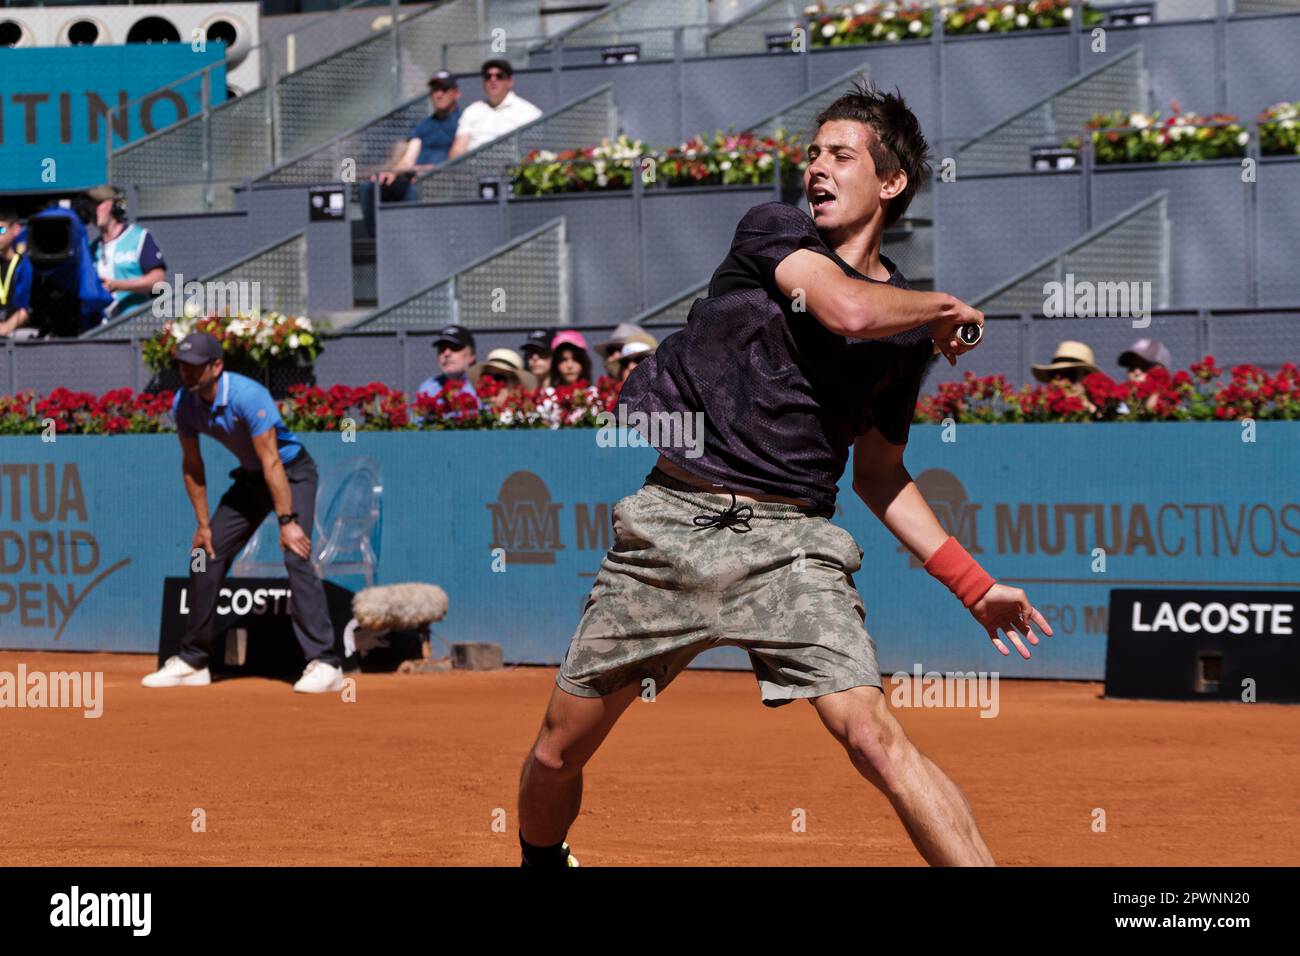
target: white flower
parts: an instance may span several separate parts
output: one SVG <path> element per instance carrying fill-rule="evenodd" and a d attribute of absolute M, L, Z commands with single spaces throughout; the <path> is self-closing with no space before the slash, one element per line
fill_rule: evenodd
<path fill-rule="evenodd" d="M 1063 8 L 1061 14 L 1064 20 L 1068 20 L 1072 19 L 1073 13 L 1072 7 L 1068 7 Z"/>
<path fill-rule="evenodd" d="M 819 11 L 819 7 L 814 4 L 805 7 L 803 13 L 807 16 L 815 16 Z"/>
<path fill-rule="evenodd" d="M 920 20 L 912 20 L 908 27 L 909 32 L 914 33 L 919 33 L 922 28 L 922 24 Z"/>
<path fill-rule="evenodd" d="M 761 168 L 765 168 L 773 164 L 773 159 L 771 155 L 767 153 L 760 154 L 757 165 Z"/>
<path fill-rule="evenodd" d="M 867 3 L 860 2 L 855 4 L 853 9 L 855 14 L 860 16 L 865 14 L 869 8 Z"/>
<path fill-rule="evenodd" d="M 987 19 L 979 19 L 976 24 L 977 30 L 981 32 L 987 32 L 990 28 Z"/>
<path fill-rule="evenodd" d="M 297 350 L 300 345 L 300 340 L 296 334 L 291 334 L 286 341 L 290 350 Z"/>
<path fill-rule="evenodd" d="M 608 182 L 608 177 L 603 173 L 598 173 L 596 177 L 596 182 L 599 187 L 603 187 L 607 186 Z"/>
<path fill-rule="evenodd" d="M 881 15 L 881 19 L 886 21 L 891 20 L 895 17 L 895 13 L 893 9 L 888 9 Z"/>
<path fill-rule="evenodd" d="M 1130 114 L 1128 122 L 1129 126 L 1141 129 L 1147 128 L 1152 125 L 1150 118 L 1143 114 L 1138 112 L 1134 112 Z"/>
<path fill-rule="evenodd" d="M 1015 13 L 1015 7 L 1011 4 L 1005 4 L 1000 11 L 1000 15 L 1005 18 L 1011 18 Z"/>
<path fill-rule="evenodd" d="M 883 31 L 883 26 L 879 23 L 873 24 L 872 35 L 877 37 L 881 35 Z"/>
<path fill-rule="evenodd" d="M 940 10 L 942 18 L 946 20 L 947 18 L 951 16 L 955 8 L 951 6 L 942 6 Z"/>
<path fill-rule="evenodd" d="M 1016 26 L 1022 28 L 1026 27 L 1029 23 L 1029 19 L 1027 15 L 1022 13 L 1016 15 L 1015 20 Z"/>
<path fill-rule="evenodd" d="M 726 171 L 732 168 L 732 163 L 728 160 L 723 160 L 719 165 L 720 170 Z"/>
<path fill-rule="evenodd" d="M 1284 120 L 1280 123 L 1281 128 L 1288 130 L 1292 129 L 1295 125 L 1295 120 L 1288 119 Z"/>
<path fill-rule="evenodd" d="M 828 39 L 834 35 L 836 31 L 835 25 L 831 23 L 826 23 L 821 30 L 821 34 L 823 37 Z"/>
<path fill-rule="evenodd" d="M 1236 140 L 1237 144 L 1243 146 L 1247 144 L 1249 140 L 1249 132 L 1243 131 L 1238 135 Z"/>
<path fill-rule="evenodd" d="M 275 355 L 279 353 L 279 345 L 272 345 L 269 350 L 271 355 Z"/>

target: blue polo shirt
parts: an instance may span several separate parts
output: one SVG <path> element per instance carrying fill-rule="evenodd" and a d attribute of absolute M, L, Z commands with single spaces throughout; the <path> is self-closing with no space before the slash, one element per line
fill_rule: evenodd
<path fill-rule="evenodd" d="M 440 119 L 435 115 L 430 115 L 419 122 L 412 130 L 409 138 L 420 139 L 422 147 L 416 161 L 417 165 L 431 165 L 440 164 L 446 161 L 455 138 L 462 110 L 457 107 L 450 112 L 447 117 Z"/>
<path fill-rule="evenodd" d="M 236 456 L 243 467 L 252 470 L 261 470 L 261 463 L 251 439 L 274 427 L 281 461 L 286 464 L 298 456 L 302 447 L 293 432 L 287 428 L 270 393 L 264 386 L 240 374 L 223 370 L 212 405 L 208 404 L 185 388 L 178 389 L 172 405 L 172 416 L 181 437 L 192 437 L 200 433 L 216 439 Z"/>

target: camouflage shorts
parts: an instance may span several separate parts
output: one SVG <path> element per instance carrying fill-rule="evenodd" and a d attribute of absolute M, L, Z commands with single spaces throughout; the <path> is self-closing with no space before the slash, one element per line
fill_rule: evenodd
<path fill-rule="evenodd" d="M 648 484 L 619 502 L 612 509 L 613 545 L 604 557 L 556 681 L 563 690 L 581 697 L 601 697 L 633 683 L 661 690 L 700 652 L 716 646 L 738 646 L 749 653 L 764 704 L 773 707 L 862 685 L 882 686 L 873 641 L 864 626 L 865 610 L 850 574 L 860 568 L 863 552 L 850 534 L 824 517 L 806 514 L 790 503 L 739 502 L 752 509 L 747 532 L 709 524 L 701 517 L 727 511 L 731 496 Z"/>

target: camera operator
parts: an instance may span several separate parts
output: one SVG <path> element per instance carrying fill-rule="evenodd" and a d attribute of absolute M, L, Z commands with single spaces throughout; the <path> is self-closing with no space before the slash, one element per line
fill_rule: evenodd
<path fill-rule="evenodd" d="M 10 209 L 0 209 L 0 336 L 11 336 L 19 329 L 27 325 L 30 318 L 30 301 L 32 281 L 32 268 L 29 260 L 17 246 L 16 242 L 21 226 L 18 215 Z"/>
<path fill-rule="evenodd" d="M 105 288 L 112 296 L 112 302 L 104 314 L 104 321 L 109 321 L 150 300 L 153 296 L 154 285 L 165 280 L 166 265 L 158 245 L 151 233 L 141 225 L 128 222 L 124 197 L 115 187 L 104 185 L 89 190 L 87 195 L 94 202 L 95 222 L 100 234 L 91 245 L 96 271 Z"/>

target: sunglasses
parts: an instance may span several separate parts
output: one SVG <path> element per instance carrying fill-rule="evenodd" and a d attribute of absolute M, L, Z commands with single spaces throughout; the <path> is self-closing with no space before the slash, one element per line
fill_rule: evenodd
<path fill-rule="evenodd" d="M 509 78 L 507 75 L 498 71 L 494 71 L 483 74 L 483 80 L 505 80 Z"/>

